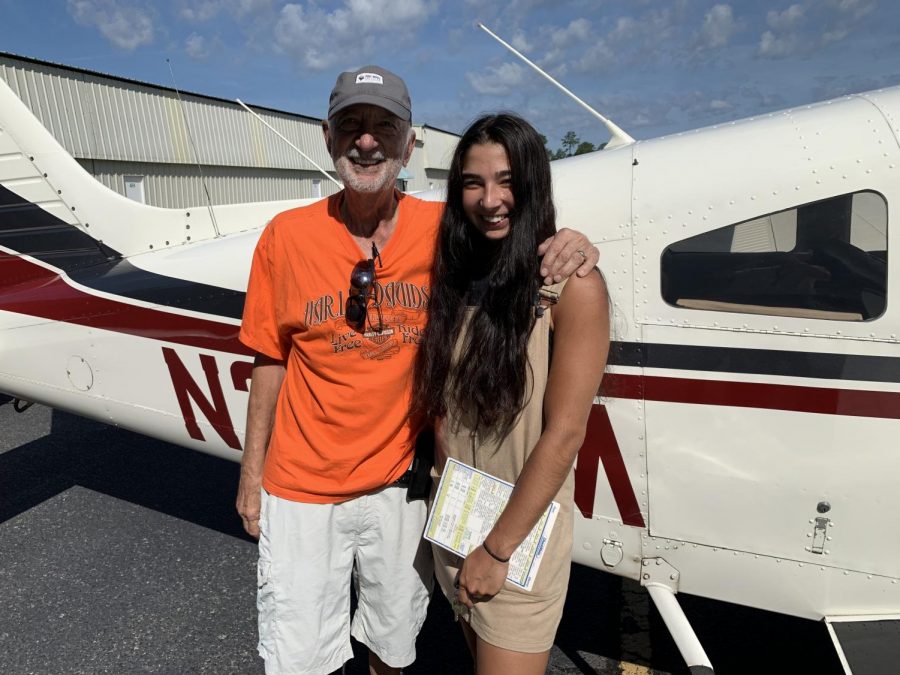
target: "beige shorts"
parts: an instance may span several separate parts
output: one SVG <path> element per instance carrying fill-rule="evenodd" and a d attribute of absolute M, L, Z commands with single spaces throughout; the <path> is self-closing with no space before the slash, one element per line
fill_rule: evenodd
<path fill-rule="evenodd" d="M 406 503 L 406 488 L 392 487 L 338 504 L 308 504 L 281 499 L 263 491 L 260 530 L 257 598 L 259 631 L 258 651 L 265 661 L 267 675 L 303 673 L 315 675 L 331 673 L 352 657 L 350 635 L 365 645 L 390 667 L 404 667 L 415 661 L 415 640 L 425 618 L 431 589 L 432 569 L 430 546 L 421 539 L 426 518 L 426 505 L 422 500 Z M 350 625 L 350 583 L 356 586 L 358 605 Z"/>
<path fill-rule="evenodd" d="M 496 596 L 484 602 L 475 603 L 474 609 L 461 615 L 480 638 L 489 644 L 509 650 L 536 654 L 552 648 L 565 603 L 571 567 L 571 555 L 573 536 L 573 502 L 570 498 L 559 500 L 561 508 L 546 548 L 532 591 L 527 591 L 507 582 Z M 444 549 L 433 546 L 435 574 L 445 596 L 453 605 L 457 592 L 454 584 L 462 559 Z"/>
<path fill-rule="evenodd" d="M 539 588 L 537 581 L 533 592 L 525 591 L 507 582 L 498 594 L 489 600 L 475 603 L 473 610 L 466 610 L 463 606 L 459 617 L 468 623 L 477 636 L 489 644 L 508 650 L 529 653 L 539 653 L 549 650 L 553 645 L 557 629 L 561 619 L 569 579 L 570 563 L 562 566 Z M 444 594 L 453 606 L 458 593 L 453 583 L 463 559 L 434 545 L 435 573 Z M 537 580 L 543 575 L 548 576 L 542 564 Z"/>

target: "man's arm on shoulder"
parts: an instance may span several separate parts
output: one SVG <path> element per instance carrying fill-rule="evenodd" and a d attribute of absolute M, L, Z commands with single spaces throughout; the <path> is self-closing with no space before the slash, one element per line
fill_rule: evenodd
<path fill-rule="evenodd" d="M 274 422 L 275 408 L 286 370 L 284 361 L 274 359 L 258 352 L 255 358 L 249 395 L 246 433 L 236 505 L 237 510 L 242 519 L 245 531 L 255 538 L 259 538 L 259 522 L 261 501 L 260 492 L 265 457 Z"/>
<path fill-rule="evenodd" d="M 566 228 L 562 228 L 557 233 L 540 244 L 538 248 L 538 254 L 543 256 L 540 273 L 544 279 L 544 283 L 549 285 L 570 277 L 574 273 L 579 277 L 585 277 L 597 264 L 600 257 L 598 250 L 583 233 Z"/>

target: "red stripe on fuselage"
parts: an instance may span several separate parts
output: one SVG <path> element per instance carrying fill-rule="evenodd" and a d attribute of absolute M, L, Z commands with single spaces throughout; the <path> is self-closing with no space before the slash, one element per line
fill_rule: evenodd
<path fill-rule="evenodd" d="M 677 403 L 755 408 L 796 412 L 894 419 L 900 419 L 900 392 L 842 389 L 776 384 L 695 379 L 607 373 L 604 378 L 602 395 L 612 398 L 624 398 Z"/>
<path fill-rule="evenodd" d="M 605 405 L 594 405 L 589 416 L 584 443 L 578 454 L 578 461 L 575 473 L 575 489 L 574 502 L 585 518 L 591 518 L 596 488 L 598 464 L 602 463 L 623 524 L 644 528 L 645 524 L 614 432 Z"/>
<path fill-rule="evenodd" d="M 92 294 L 72 286 L 61 273 L 0 251 L 0 310 L 134 335 L 156 340 L 240 355 L 253 354 L 237 338 L 239 326 L 131 304 Z M 604 378 L 602 395 L 608 397 L 708 405 L 722 405 L 813 413 L 900 419 L 900 392 L 887 392 L 787 385 L 607 373 Z"/>
<path fill-rule="evenodd" d="M 253 352 L 240 343 L 237 337 L 239 326 L 139 306 L 91 294 L 74 287 L 59 273 L 23 259 L 0 252 L 0 310 L 106 330 L 205 349 L 249 356 Z"/>

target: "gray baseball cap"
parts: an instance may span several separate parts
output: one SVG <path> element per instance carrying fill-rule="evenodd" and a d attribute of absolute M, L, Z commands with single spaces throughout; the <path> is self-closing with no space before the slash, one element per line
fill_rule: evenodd
<path fill-rule="evenodd" d="M 339 75 L 330 96 L 328 114 L 329 118 L 342 109 L 357 104 L 371 104 L 385 109 L 407 122 L 411 122 L 411 105 L 409 93 L 403 80 L 392 72 L 375 65 L 368 65 L 354 71 L 343 72 Z"/>

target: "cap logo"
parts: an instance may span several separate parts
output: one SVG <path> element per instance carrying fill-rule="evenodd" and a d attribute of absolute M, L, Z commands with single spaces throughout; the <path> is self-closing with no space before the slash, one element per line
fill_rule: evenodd
<path fill-rule="evenodd" d="M 383 77 L 376 73 L 359 73 L 356 77 L 356 84 L 383 84 Z"/>

